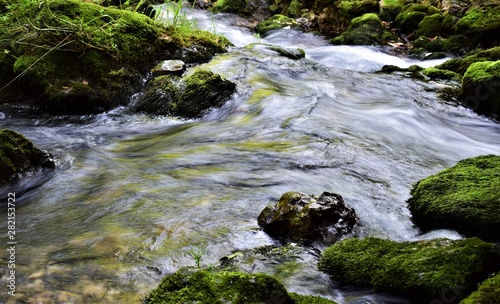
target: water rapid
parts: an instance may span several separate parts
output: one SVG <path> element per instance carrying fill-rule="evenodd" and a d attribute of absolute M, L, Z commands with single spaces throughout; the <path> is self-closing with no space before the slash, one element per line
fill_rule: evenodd
<path fill-rule="evenodd" d="M 384 237 L 399 241 L 440 237 L 461 238 L 455 231 L 442 230 L 423 235 L 412 225 L 406 204 L 412 184 L 465 158 L 486 154 L 500 154 L 500 124 L 444 101 L 436 93 L 440 84 L 411 79 L 396 75 L 372 74 L 386 63 L 405 67 L 414 64 L 431 65 L 437 62 L 417 62 L 388 55 L 372 47 L 329 46 L 321 37 L 284 29 L 263 38 L 254 37 L 247 29 L 234 25 L 234 15 L 213 15 L 195 10 L 194 17 L 200 26 L 226 36 L 235 46 L 203 67 L 237 83 L 237 92 L 228 103 L 197 120 L 183 120 L 130 113 L 126 107 L 92 116 L 47 116 L 18 112 L 0 114 L 0 128 L 9 128 L 24 134 L 38 146 L 53 153 L 60 165 L 47 183 L 23 186 L 30 190 L 17 197 L 17 265 L 19 298 L 26 302 L 69 303 L 136 303 L 167 274 L 195 262 L 186 252 L 198 247 L 207 249 L 201 264 L 218 264 L 218 259 L 232 252 L 275 243 L 257 225 L 257 216 L 266 205 L 275 202 L 285 191 L 300 191 L 312 194 L 328 191 L 340 193 L 361 219 L 360 235 Z M 399 303 L 403 300 L 366 291 L 343 290 L 332 285 L 326 276 L 316 270 L 314 258 L 308 256 L 288 267 L 273 263 L 265 264 L 257 269 L 279 276 L 290 291 L 324 296 L 342 303 Z M 304 48 L 307 58 L 293 61 L 269 49 L 265 44 Z M 6 231 L 6 214 L 2 211 L 1 230 Z M 0 255 L 3 264 L 8 258 L 4 250 Z M 10 301 L 2 292 L 0 301 Z"/>

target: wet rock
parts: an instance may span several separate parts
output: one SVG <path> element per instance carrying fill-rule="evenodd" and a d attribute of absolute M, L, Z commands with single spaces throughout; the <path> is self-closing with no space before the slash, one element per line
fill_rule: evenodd
<path fill-rule="evenodd" d="M 181 60 L 166 60 L 164 61 L 163 61 L 158 64 L 151 70 L 153 77 L 156 77 L 166 75 L 174 75 L 181 76 L 184 72 L 186 68 L 185 63 Z"/>
<path fill-rule="evenodd" d="M 275 278 L 267 274 L 260 273 L 256 274 L 250 274 L 241 272 L 227 271 L 219 271 L 197 270 L 190 268 L 182 268 L 176 272 L 165 277 L 160 284 L 145 297 L 143 303 L 147 304 L 184 303 L 262 303 L 299 304 L 335 304 L 335 302 L 319 297 L 301 295 L 287 292 L 284 286 Z"/>
<path fill-rule="evenodd" d="M 300 25 L 292 18 L 279 14 L 277 14 L 266 20 L 261 22 L 255 27 L 255 31 L 264 37 L 272 31 L 278 29 L 289 28 L 300 29 Z"/>
<path fill-rule="evenodd" d="M 179 85 L 180 81 L 180 77 L 167 75 L 156 77 L 147 83 L 145 92 L 139 97 L 135 104 L 131 106 L 131 110 L 148 114 L 159 115 L 173 115 L 175 106 L 177 102 L 180 91 Z"/>
<path fill-rule="evenodd" d="M 453 167 L 444 170 L 433 176 L 428 177 L 416 183 L 411 191 L 412 196 L 408 201 L 410 210 L 415 224 L 425 231 L 433 229 L 453 229 L 467 236 L 476 236 L 489 241 L 500 241 L 500 212 L 500 200 L 498 194 L 500 190 L 500 155 L 487 155 L 463 160 Z"/>
<path fill-rule="evenodd" d="M 22 135 L 12 130 L 0 130 L 0 184 L 8 183 L 17 180 L 20 176 L 43 169 L 51 169 L 55 168 L 55 163 L 51 154 L 46 151 L 41 150 L 33 145 L 34 144 Z"/>
<path fill-rule="evenodd" d="M 497 303 L 500 299 L 500 273 L 497 273 L 481 283 L 478 288 L 478 290 L 469 295 L 469 296 L 460 302 L 460 304 L 466 304 L 489 303 Z"/>
<path fill-rule="evenodd" d="M 300 59 L 305 58 L 305 51 L 301 49 L 295 48 L 285 48 L 277 46 L 271 46 L 270 49 L 278 53 L 282 56 L 295 60 L 299 60 Z"/>
<path fill-rule="evenodd" d="M 221 76 L 210 71 L 204 70 L 197 70 L 197 71 L 183 79 L 183 91 L 180 95 L 174 111 L 174 115 L 179 115 L 188 118 L 194 118 L 199 117 L 206 113 L 210 108 L 219 107 L 230 98 L 236 89 L 236 84 L 230 81 L 222 79 Z"/>
<path fill-rule="evenodd" d="M 363 239 L 347 239 L 333 245 L 325 250 L 317 268 L 327 273 L 337 282 L 348 285 L 373 288 L 377 291 L 383 291 L 405 296 L 410 298 L 418 303 L 428 303 L 445 295 L 450 299 L 447 303 L 456 303 L 477 288 L 477 284 L 486 278 L 491 273 L 500 270 L 500 248 L 496 245 L 485 242 L 477 238 L 459 240 L 437 239 L 426 241 L 404 242 L 400 243 L 395 241 L 376 238 L 367 238 Z"/>
<path fill-rule="evenodd" d="M 266 207 L 260 214 L 258 218 L 259 225 L 271 236 L 283 240 L 288 240 L 307 243 L 315 241 L 319 241 L 327 244 L 331 244 L 335 242 L 341 237 L 353 232 L 354 228 L 358 222 L 356 215 L 353 209 L 346 206 L 341 196 L 337 194 L 326 192 L 322 193 L 319 197 L 305 194 L 300 192 L 286 192 L 275 205 Z"/>

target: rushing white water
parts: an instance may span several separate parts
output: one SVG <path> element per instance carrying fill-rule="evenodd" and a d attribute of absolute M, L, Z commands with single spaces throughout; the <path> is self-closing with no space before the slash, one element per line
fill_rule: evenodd
<path fill-rule="evenodd" d="M 18 130 L 60 160 L 59 168 L 49 181 L 30 190 L 18 197 L 18 287 L 21 300 L 84 303 L 135 303 L 161 280 L 162 276 L 195 262 L 185 253 L 198 246 L 208 249 L 201 264 L 216 264 L 219 258 L 235 251 L 274 243 L 257 225 L 257 216 L 266 205 L 275 202 L 285 191 L 301 191 L 313 194 L 329 191 L 340 193 L 361 219 L 360 236 L 374 235 L 402 241 L 438 237 L 460 238 L 456 232 L 444 230 L 423 235 L 412 225 L 406 204 L 412 184 L 465 158 L 486 154 L 500 154 L 500 125 L 461 107 L 445 103 L 436 94 L 437 85 L 398 76 L 369 73 L 386 64 L 407 66 L 415 62 L 381 53 L 376 48 L 327 46 L 323 38 L 290 30 L 278 31 L 262 39 L 254 37 L 247 29 L 231 25 L 231 16 L 211 16 L 204 12 L 194 11 L 198 24 L 228 37 L 235 46 L 226 54 L 203 66 L 237 83 L 237 92 L 227 104 L 198 120 L 184 121 L 166 117 L 151 117 L 129 113 L 126 107 L 95 116 L 32 116 L 22 113 L 1 113 L 0 127 Z M 257 265 L 256 269 L 278 275 L 290 291 L 326 296 L 342 303 L 401 303 L 405 300 L 366 291 L 338 289 L 317 269 L 315 257 L 306 256 L 286 267 L 270 262 Z M 295 61 L 283 57 L 258 42 L 305 49 L 307 58 Z M 2 230 L 7 226 L 2 212 Z M 6 261 L 6 252 L 1 252 L 2 261 Z M 10 300 L 1 294 L 1 301 Z"/>

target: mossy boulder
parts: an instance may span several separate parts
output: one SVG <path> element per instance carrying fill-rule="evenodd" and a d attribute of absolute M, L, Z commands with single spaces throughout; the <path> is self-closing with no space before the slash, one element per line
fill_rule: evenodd
<path fill-rule="evenodd" d="M 394 21 L 397 16 L 401 11 L 402 10 L 404 5 L 405 5 L 405 1 L 403 0 L 381 0 L 380 3 L 380 13 L 381 19 L 385 20 L 386 21 Z"/>
<path fill-rule="evenodd" d="M 324 192 L 319 196 L 308 195 L 300 192 L 287 192 L 282 195 L 278 202 L 274 205 L 266 207 L 260 214 L 258 218 L 258 223 L 270 236 L 275 237 L 283 241 L 291 241 L 307 243 L 318 241 L 328 244 L 336 242 L 339 238 L 348 234 L 352 233 L 358 221 L 354 210 L 346 205 L 340 195 L 328 192 Z"/>
<path fill-rule="evenodd" d="M 179 85 L 181 78 L 173 75 L 162 75 L 154 78 L 148 82 L 145 91 L 131 107 L 131 110 L 148 114 L 159 115 L 173 115 L 175 110 L 175 106 L 178 101 L 179 97 L 181 91 Z"/>
<path fill-rule="evenodd" d="M 0 69 L 0 86 L 4 86 L 12 80 L 16 79 L 0 92 L 0 100 L 5 103 L 27 103 L 40 110 L 55 113 L 94 113 L 108 110 L 118 105 L 128 103 L 130 97 L 142 88 L 143 84 L 142 80 L 156 62 L 165 59 L 183 59 L 186 63 L 204 62 L 217 53 L 225 51 L 228 41 L 212 34 L 197 30 L 179 32 L 175 27 L 167 27 L 142 14 L 111 7 L 106 7 L 88 2 L 72 0 L 52 0 L 52 1 L 21 3 L 13 5 L 0 21 L 0 40 L 5 41 L 0 48 L 0 52 L 8 55 L 0 58 L 1 62 L 8 64 Z"/>
<path fill-rule="evenodd" d="M 266 274 L 249 274 L 237 272 L 220 271 L 196 270 L 188 268 L 183 268 L 176 272 L 165 277 L 156 289 L 150 292 L 143 301 L 145 304 L 190 303 L 231 303 L 235 304 L 252 303 L 279 303 L 288 304 L 311 303 L 325 304 L 334 302 L 316 297 L 298 295 L 288 293 L 284 286 L 275 278 Z"/>
<path fill-rule="evenodd" d="M 383 39 L 384 28 L 382 26 L 381 21 L 377 15 L 373 13 L 369 13 L 362 16 L 358 17 L 352 19 L 346 31 L 345 31 L 339 36 L 331 40 L 331 43 L 337 45 L 378 45 L 382 43 Z"/>
<path fill-rule="evenodd" d="M 242 15 L 249 15 L 250 13 L 247 8 L 248 1 L 246 0 L 218 0 L 215 4 L 210 10 L 214 13 L 219 13 L 223 12 L 230 13 L 234 13 Z"/>
<path fill-rule="evenodd" d="M 490 6 L 483 6 L 469 10 L 456 24 L 456 33 L 465 35 L 469 38 L 473 48 L 479 45 L 484 48 L 497 46 L 499 42 L 499 37 L 498 33 L 500 30 L 500 6 L 496 5 Z"/>
<path fill-rule="evenodd" d="M 437 239 L 428 241 L 406 242 L 399 242 L 371 237 L 364 239 L 347 239 L 337 243 L 326 249 L 318 265 L 319 269 L 329 274 L 333 280 L 343 284 L 361 287 L 371 287 L 378 291 L 383 291 L 405 296 L 413 299 L 420 303 L 443 297 L 452 300 L 446 303 L 456 303 L 476 288 L 477 284 L 487 277 L 491 273 L 499 269 L 500 248 L 493 244 L 485 242 L 477 238 L 459 240 Z"/>
<path fill-rule="evenodd" d="M 174 110 L 174 114 L 177 115 L 188 118 L 192 118 L 199 117 L 204 114 L 211 108 L 219 107 L 230 98 L 236 89 L 236 84 L 230 81 L 222 79 L 221 76 L 210 71 L 200 69 L 183 79 L 182 88 L 184 89 L 180 95 Z"/>
<path fill-rule="evenodd" d="M 395 20 L 396 25 L 405 33 L 410 33 L 417 30 L 420 23 L 426 16 L 438 13 L 440 12 L 436 7 L 423 4 L 413 3 L 405 5 L 401 11 L 397 16 Z"/>
<path fill-rule="evenodd" d="M 298 29 L 300 29 L 300 25 L 294 19 L 281 14 L 277 14 L 257 24 L 254 30 L 258 33 L 263 37 L 271 31 L 288 27 Z"/>
<path fill-rule="evenodd" d="M 484 50 L 479 50 L 475 52 L 472 52 L 467 56 L 463 58 L 454 58 L 447 61 L 440 65 L 436 66 L 436 68 L 452 71 L 462 75 L 464 75 L 467 70 L 469 66 L 476 62 L 487 61 L 495 61 L 500 60 L 500 47 L 496 47 Z"/>
<path fill-rule="evenodd" d="M 408 201 L 413 220 L 422 230 L 427 231 L 433 229 L 453 229 L 467 236 L 477 236 L 489 241 L 500 241 L 498 231 L 500 231 L 500 156 L 494 155 L 486 155 L 460 161 L 454 166 L 422 180 L 416 183 L 411 191 L 412 196 Z"/>
<path fill-rule="evenodd" d="M 0 185 L 15 181 L 21 176 L 32 172 L 44 169 L 51 169 L 55 168 L 55 163 L 51 154 L 38 148 L 30 141 L 22 135 L 12 130 L 5 129 L 0 131 Z"/>
<path fill-rule="evenodd" d="M 462 77 L 457 73 L 451 71 L 439 69 L 434 67 L 430 67 L 423 70 L 422 71 L 423 74 L 428 77 L 432 79 L 451 80 L 460 81 Z"/>
<path fill-rule="evenodd" d="M 423 36 L 431 37 L 442 36 L 448 36 L 452 34 L 454 30 L 455 19 L 452 15 L 448 14 L 435 13 L 435 14 L 429 16 L 425 16 L 419 24 L 416 33 L 416 37 Z"/>
<path fill-rule="evenodd" d="M 470 65 L 464 75 L 462 82 L 462 91 L 460 97 L 460 99 L 463 105 L 472 109 L 477 113 L 495 118 L 500 118 L 500 60 L 498 61 L 489 61 L 477 62 Z"/>
<path fill-rule="evenodd" d="M 498 274 L 492 276 L 484 281 L 480 284 L 478 290 L 474 292 L 460 302 L 460 304 L 476 304 L 480 303 L 485 304 L 491 304 L 500 303 L 500 273 L 496 273 Z"/>
<path fill-rule="evenodd" d="M 210 71 L 200 69 L 189 75 L 183 78 L 173 75 L 165 75 L 156 77 L 148 82 L 145 91 L 131 108 L 133 111 L 156 115 L 166 115 L 179 116 L 185 118 L 196 118 L 201 116 L 206 113 L 209 109 L 219 107 L 230 98 L 235 91 L 236 85 L 230 81 L 222 79 L 220 75 L 215 74 Z"/>

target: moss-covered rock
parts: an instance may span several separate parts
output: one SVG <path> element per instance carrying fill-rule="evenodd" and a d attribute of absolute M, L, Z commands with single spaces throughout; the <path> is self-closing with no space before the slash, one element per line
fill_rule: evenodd
<path fill-rule="evenodd" d="M 131 95 L 141 89 L 144 76 L 158 60 L 179 58 L 189 63 L 206 61 L 216 53 L 225 51 L 227 40 L 199 30 L 181 31 L 174 27 L 167 27 L 142 14 L 110 7 L 105 7 L 84 1 L 68 0 L 51 0 L 51 1 L 23 3 L 13 5 L 0 21 L 0 40 L 5 42 L 0 48 L 0 53 L 8 54 L 0 60 L 9 64 L 1 69 L 0 85 L 4 86 L 13 79 L 17 79 L 0 92 L 0 101 L 12 103 L 30 101 L 33 106 L 45 111 L 59 113 L 91 113 L 100 112 L 128 102 Z"/>
<path fill-rule="evenodd" d="M 453 33 L 453 28 L 455 23 L 454 16 L 447 14 L 436 13 L 429 16 L 425 16 L 419 24 L 417 30 L 416 35 L 417 37 L 422 36 L 432 37 L 441 36 L 448 36 Z"/>
<path fill-rule="evenodd" d="M 436 66 L 436 68 L 452 71 L 462 75 L 464 75 L 470 65 L 476 62 L 487 61 L 495 61 L 500 60 L 500 47 L 495 47 L 489 49 L 476 51 L 463 58 L 454 58 L 447 61 L 440 65 Z"/>
<path fill-rule="evenodd" d="M 500 303 L 500 273 L 495 274 L 497 275 L 492 276 L 480 284 L 478 290 L 474 292 L 460 302 L 460 304 L 491 304 Z"/>
<path fill-rule="evenodd" d="M 131 110 L 144 113 L 156 115 L 174 115 L 175 107 L 181 91 L 179 85 L 180 81 L 180 77 L 176 76 L 162 75 L 155 78 L 148 82 L 145 92 L 141 95 L 133 106 L 131 106 Z"/>
<path fill-rule="evenodd" d="M 386 21 L 394 21 L 397 16 L 401 11 L 404 5 L 405 5 L 405 1 L 403 0 L 381 0 L 380 3 L 380 13 L 381 19 L 385 20 Z"/>
<path fill-rule="evenodd" d="M 283 194 L 279 200 L 275 205 L 266 207 L 260 214 L 258 218 L 259 225 L 270 235 L 284 241 L 292 241 L 308 243 L 315 241 L 320 241 L 326 244 L 332 244 L 341 237 L 351 233 L 358 222 L 356 215 L 353 209 L 346 206 L 341 196 L 337 194 L 326 192 L 317 197 L 298 192 L 288 192 Z"/>
<path fill-rule="evenodd" d="M 500 31 L 500 6 L 497 5 L 490 6 L 483 6 L 468 11 L 465 16 L 458 21 L 456 25 L 456 33 L 466 35 L 470 40 L 472 47 L 476 47 L 479 43 L 482 47 L 490 47 L 497 46 L 499 42 L 498 32 Z"/>
<path fill-rule="evenodd" d="M 397 16 L 395 20 L 396 25 L 405 33 L 410 33 L 417 30 L 420 23 L 426 16 L 434 14 L 439 13 L 439 10 L 433 6 L 422 4 L 415 3 L 411 3 L 404 6 L 402 10 Z"/>
<path fill-rule="evenodd" d="M 280 303 L 287 304 L 312 303 L 325 304 L 334 302 L 316 297 L 289 294 L 283 285 L 276 279 L 266 274 L 249 274 L 237 272 L 229 272 L 225 271 L 215 272 L 204 270 L 195 270 L 187 268 L 183 268 L 175 273 L 167 276 L 163 279 L 159 286 L 148 294 L 144 300 L 146 304 L 208 303 L 219 304 L 226 303 L 240 304 L 249 303 Z"/>
<path fill-rule="evenodd" d="M 446 70 L 442 70 L 434 67 L 430 67 L 423 70 L 422 71 L 423 74 L 428 77 L 432 79 L 451 80 L 460 81 L 462 77 L 457 73 L 450 71 Z"/>
<path fill-rule="evenodd" d="M 219 107 L 230 98 L 236 89 L 236 84 L 230 81 L 222 79 L 220 75 L 214 74 L 213 72 L 205 70 L 197 70 L 197 71 L 183 79 L 183 90 L 180 95 L 174 110 L 174 114 L 177 115 L 188 118 L 198 117 L 202 115 L 211 108 Z"/>
<path fill-rule="evenodd" d="M 406 296 L 423 303 L 432 299 L 440 299 L 443 295 L 449 299 L 454 298 L 455 303 L 476 288 L 477 284 L 493 272 L 499 269 L 500 250 L 496 245 L 484 242 L 477 238 L 460 240 L 435 239 L 437 240 L 398 243 L 394 241 L 375 238 L 365 239 L 347 239 L 333 245 L 325 250 L 319 264 L 319 269 L 329 274 L 332 279 L 344 284 L 365 287 L 372 287 L 378 291 L 385 291 Z"/>
<path fill-rule="evenodd" d="M 381 21 L 377 15 L 373 13 L 369 13 L 362 16 L 358 17 L 352 19 L 346 31 L 345 31 L 339 36 L 331 40 L 331 43 L 337 45 L 378 45 L 382 43 L 383 39 L 384 28 L 382 26 Z"/>
<path fill-rule="evenodd" d="M 494 155 L 488 155 L 462 160 L 453 167 L 444 170 L 435 175 L 424 179 L 415 184 L 411 192 L 412 197 L 408 201 L 413 220 L 421 229 L 426 230 L 443 228 L 454 229 L 467 236 L 477 236 L 487 240 L 499 241 L 500 221 L 500 156 Z"/>
<path fill-rule="evenodd" d="M 23 174 L 25 174 L 42 169 L 53 169 L 55 165 L 53 158 L 47 151 L 43 151 L 33 145 L 33 143 L 20 134 L 14 131 L 5 129 L 0 131 L 0 185 L 14 181 Z"/>
<path fill-rule="evenodd" d="M 269 32 L 273 30 L 281 29 L 287 27 L 298 29 L 300 29 L 300 25 L 294 19 L 281 14 L 277 14 L 268 19 L 257 24 L 254 30 L 262 36 L 265 36 Z"/>
<path fill-rule="evenodd" d="M 498 61 L 491 61 L 477 62 L 470 65 L 464 75 L 462 82 L 462 91 L 460 97 L 460 99 L 463 105 L 470 108 L 479 114 L 490 116 L 496 118 L 500 118 L 500 60 Z"/>
<path fill-rule="evenodd" d="M 225 12 L 230 13 L 234 13 L 242 15 L 249 15 L 250 13 L 247 8 L 248 1 L 246 0 L 218 0 L 215 4 L 211 9 L 212 12 L 215 13 Z"/>

